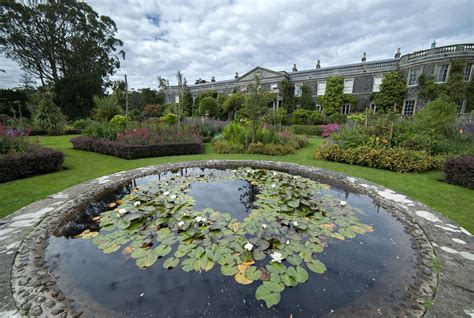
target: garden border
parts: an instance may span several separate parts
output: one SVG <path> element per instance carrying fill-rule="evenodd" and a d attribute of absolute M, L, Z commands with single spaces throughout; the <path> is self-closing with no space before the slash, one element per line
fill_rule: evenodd
<path fill-rule="evenodd" d="M 474 255 L 471 251 L 474 244 L 474 237 L 464 229 L 420 203 L 410 200 L 405 196 L 370 182 L 327 170 L 294 164 L 269 161 L 231 160 L 212 160 L 208 161 L 195 161 L 146 167 L 117 173 L 92 180 L 72 187 L 26 207 L 5 218 L 0 220 L 0 284 L 0 316 L 20 316 L 20 313 L 31 316 L 40 315 L 76 315 L 81 314 L 71 310 L 63 294 L 55 287 L 54 279 L 44 266 L 43 253 L 51 227 L 51 221 L 59 221 L 58 216 L 76 209 L 80 209 L 89 203 L 100 198 L 103 194 L 134 178 L 156 173 L 188 167 L 231 168 L 242 166 L 275 170 L 303 176 L 326 183 L 341 185 L 357 192 L 367 194 L 390 211 L 405 224 L 416 244 L 419 258 L 418 267 L 420 274 L 410 293 L 417 296 L 406 315 L 411 316 L 419 316 L 423 314 L 426 307 L 431 307 L 426 313 L 426 317 L 468 317 L 474 313 Z M 436 253 L 442 267 L 438 277 L 433 265 Z M 430 301 L 436 287 L 436 293 L 432 302 Z"/>

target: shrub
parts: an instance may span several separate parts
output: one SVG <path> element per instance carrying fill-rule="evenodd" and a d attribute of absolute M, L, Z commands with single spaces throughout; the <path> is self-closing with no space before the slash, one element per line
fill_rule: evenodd
<path fill-rule="evenodd" d="M 249 128 L 243 124 L 235 122 L 232 122 L 232 123 L 225 127 L 222 134 L 224 139 L 230 143 L 231 144 L 238 145 L 242 145 L 245 149 L 248 144 L 250 140 L 251 136 L 251 133 Z"/>
<path fill-rule="evenodd" d="M 103 154 L 110 155 L 126 159 L 134 159 L 150 157 L 170 156 L 177 155 L 199 154 L 203 153 L 203 146 L 201 142 L 194 141 L 190 142 L 178 142 L 144 145 L 132 144 L 116 141 L 112 141 L 105 139 L 99 139 L 81 136 L 70 139 L 74 149 L 88 151 L 92 151 Z"/>
<path fill-rule="evenodd" d="M 413 151 L 400 148 L 373 148 L 364 146 L 348 149 L 342 149 L 339 145 L 326 143 L 321 145 L 317 148 L 316 155 L 317 159 L 340 162 L 345 163 L 400 172 L 415 172 L 427 171 L 435 168 L 435 163 L 432 157 L 425 152 L 421 151 Z"/>
<path fill-rule="evenodd" d="M 143 112 L 145 116 L 150 117 L 160 117 L 162 113 L 162 106 L 158 104 L 149 104 L 144 107 L 144 111 Z"/>
<path fill-rule="evenodd" d="M 119 104 L 118 97 L 114 94 L 110 94 L 112 95 L 107 95 L 103 97 L 97 96 L 92 97 L 96 107 L 93 111 L 95 119 L 102 121 L 109 121 L 116 115 L 122 114 L 122 110 Z"/>
<path fill-rule="evenodd" d="M 165 143 L 182 142 L 195 142 L 202 143 L 202 138 L 195 129 L 188 127 L 183 129 L 178 132 L 176 127 L 156 127 L 156 129 L 147 128 L 126 129 L 125 131 L 116 133 L 116 140 L 124 143 L 138 145 L 149 145 Z"/>
<path fill-rule="evenodd" d="M 93 122 L 83 131 L 83 135 L 86 136 L 96 138 L 104 138 L 110 140 L 115 140 L 116 138 L 116 134 L 121 131 L 123 130 L 123 128 L 114 123 L 108 122 Z"/>
<path fill-rule="evenodd" d="M 316 125 L 323 124 L 327 123 L 327 118 L 323 113 L 313 110 L 302 109 L 298 109 L 292 113 L 292 120 L 293 124 L 298 125 L 306 124 L 307 125 Z"/>
<path fill-rule="evenodd" d="M 252 154 L 278 155 L 285 155 L 290 154 L 295 152 L 294 148 L 288 145 L 275 144 L 267 143 L 269 144 L 264 144 L 260 142 L 256 143 L 251 143 L 247 149 L 247 153 Z"/>
<path fill-rule="evenodd" d="M 56 105 L 53 101 L 51 96 L 47 94 L 40 102 L 34 116 L 34 122 L 37 127 L 48 132 L 50 134 L 59 134 L 63 130 L 64 126 L 64 116 L 61 111 Z"/>
<path fill-rule="evenodd" d="M 12 153 L 5 155 L 0 155 L 0 183 L 36 175 L 61 170 L 64 159 L 64 154 L 56 150 L 46 148 L 42 148 L 35 146 L 28 152 L 16 153 Z"/>
<path fill-rule="evenodd" d="M 220 139 L 216 139 L 213 143 L 214 148 L 217 153 L 225 154 L 228 153 L 245 153 L 245 149 L 244 145 L 240 144 L 233 144 L 221 138 Z"/>
<path fill-rule="evenodd" d="M 0 124 L 0 154 L 3 154 L 15 152 L 24 152 L 28 150 L 30 146 L 30 144 L 27 137 L 30 135 L 31 131 L 30 129 L 17 128 L 7 127 Z"/>
<path fill-rule="evenodd" d="M 76 120 L 73 124 L 74 129 L 78 130 L 82 130 L 86 128 L 87 126 L 91 124 L 92 121 L 89 119 L 78 119 L 80 120 Z"/>
<path fill-rule="evenodd" d="M 200 101 L 199 105 L 199 109 L 200 115 L 205 115 L 214 116 L 218 115 L 219 107 L 217 102 L 215 98 L 209 97 L 205 97 Z"/>
<path fill-rule="evenodd" d="M 446 182 L 462 186 L 467 188 L 474 189 L 474 156 L 470 156 L 454 157 L 448 158 L 445 164 L 443 169 L 445 176 Z"/>
<path fill-rule="evenodd" d="M 121 127 L 125 127 L 127 122 L 127 116 L 123 115 L 115 115 L 110 121 L 111 123 Z"/>
<path fill-rule="evenodd" d="M 170 113 L 160 118 L 160 120 L 170 125 L 177 123 L 178 117 L 176 114 Z"/>
<path fill-rule="evenodd" d="M 327 122 L 332 123 L 342 124 L 347 122 L 347 116 L 340 113 L 335 113 L 327 117 Z"/>
<path fill-rule="evenodd" d="M 324 125 L 323 128 L 322 137 L 326 138 L 330 136 L 333 133 L 339 130 L 339 125 L 337 124 L 326 124 L 328 125 Z"/>
<path fill-rule="evenodd" d="M 321 136 L 323 131 L 323 126 L 319 125 L 294 125 L 290 127 L 294 134 L 297 134 L 312 136 Z"/>

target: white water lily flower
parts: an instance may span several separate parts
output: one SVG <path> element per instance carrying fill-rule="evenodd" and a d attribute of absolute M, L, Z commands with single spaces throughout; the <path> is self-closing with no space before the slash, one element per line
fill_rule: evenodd
<path fill-rule="evenodd" d="M 340 205 L 343 206 L 344 206 L 348 203 L 345 201 L 340 201 Z"/>
<path fill-rule="evenodd" d="M 142 203 L 140 201 L 136 201 L 136 203 L 135 201 L 133 205 L 136 207 L 140 205 Z"/>
<path fill-rule="evenodd" d="M 247 242 L 244 246 L 245 249 L 249 251 L 251 251 L 253 249 L 254 245 L 249 242 Z"/>
<path fill-rule="evenodd" d="M 288 240 L 284 243 L 287 245 L 291 244 L 290 243 L 290 241 Z"/>
<path fill-rule="evenodd" d="M 167 191 L 162 194 L 166 196 L 167 196 L 171 193 Z"/>
<path fill-rule="evenodd" d="M 267 224 L 262 224 L 262 228 L 265 229 L 267 228 Z"/>
<path fill-rule="evenodd" d="M 274 188 L 276 187 L 276 184 L 272 184 L 271 187 Z"/>
<path fill-rule="evenodd" d="M 127 210 L 123 208 L 119 209 L 118 210 L 119 214 L 122 215 L 126 214 L 127 212 Z"/>
<path fill-rule="evenodd" d="M 293 224 L 294 226 L 298 226 L 298 222 L 296 221 L 294 221 Z"/>
<path fill-rule="evenodd" d="M 198 215 L 195 219 L 196 222 L 202 222 L 203 221 L 203 217 L 199 216 Z"/>
<path fill-rule="evenodd" d="M 170 198 L 174 200 L 174 198 L 175 200 L 177 196 L 175 195 L 171 195 Z"/>
<path fill-rule="evenodd" d="M 283 257 L 281 253 L 279 252 L 274 252 L 269 256 L 272 258 L 271 262 L 276 262 L 281 263 L 283 261 Z"/>
<path fill-rule="evenodd" d="M 203 223 L 207 222 L 207 218 L 203 217 L 202 220 Z"/>
<path fill-rule="evenodd" d="M 277 172 L 273 172 L 274 177 L 275 176 L 279 174 Z"/>
<path fill-rule="evenodd" d="M 179 221 L 177 224 L 179 228 L 180 227 L 181 228 L 184 224 L 184 222 L 183 221 Z"/>

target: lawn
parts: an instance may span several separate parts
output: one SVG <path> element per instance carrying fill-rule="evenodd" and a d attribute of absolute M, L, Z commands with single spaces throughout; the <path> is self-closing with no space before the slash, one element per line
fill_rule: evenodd
<path fill-rule="evenodd" d="M 237 154 L 216 154 L 210 144 L 206 144 L 205 154 L 141 159 L 135 160 L 126 160 L 104 155 L 88 152 L 73 150 L 69 140 L 72 136 L 38 137 L 42 144 L 61 150 L 66 154 L 65 165 L 66 170 L 58 172 L 0 184 L 0 218 L 5 216 L 30 203 L 71 186 L 98 177 L 120 171 L 144 166 L 191 160 L 222 159 L 247 159 L 284 161 L 311 166 L 315 166 L 340 172 L 377 183 L 404 194 L 415 200 L 422 202 L 474 233 L 474 219 L 472 215 L 474 208 L 474 190 L 447 184 L 441 181 L 442 174 L 439 170 L 426 173 L 408 173 L 404 174 L 382 170 L 324 161 L 314 159 L 315 148 L 322 139 L 312 139 L 309 145 L 293 154 L 284 156 L 251 155 Z"/>

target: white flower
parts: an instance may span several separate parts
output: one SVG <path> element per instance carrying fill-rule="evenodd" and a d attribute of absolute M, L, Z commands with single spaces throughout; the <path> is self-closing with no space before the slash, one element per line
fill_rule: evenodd
<path fill-rule="evenodd" d="M 207 218 L 203 217 L 202 220 L 203 223 L 207 222 Z"/>
<path fill-rule="evenodd" d="M 294 221 L 293 224 L 294 226 L 298 226 L 298 222 L 296 221 Z"/>
<path fill-rule="evenodd" d="M 281 263 L 281 262 L 283 259 L 283 257 L 281 253 L 279 252 L 274 252 L 270 255 L 272 259 L 271 262 L 276 262 Z"/>
<path fill-rule="evenodd" d="M 265 229 L 267 228 L 267 224 L 262 224 L 262 228 Z"/>
<path fill-rule="evenodd" d="M 119 209 L 118 210 L 119 214 L 122 215 L 126 214 L 127 212 L 127 210 L 123 208 Z"/>
<path fill-rule="evenodd" d="M 345 201 L 340 201 L 340 205 L 343 206 L 344 206 L 348 203 Z"/>
<path fill-rule="evenodd" d="M 253 249 L 254 245 L 249 242 L 247 242 L 244 246 L 245 249 L 249 251 L 251 251 Z"/>
<path fill-rule="evenodd" d="M 271 187 L 274 188 L 276 187 L 276 184 L 272 184 Z"/>
<path fill-rule="evenodd" d="M 274 177 L 275 176 L 279 174 L 277 172 L 273 172 Z"/>
<path fill-rule="evenodd" d="M 249 173 L 253 171 L 251 169 L 248 169 L 245 171 Z"/>
<path fill-rule="evenodd" d="M 180 227 L 181 228 L 184 224 L 184 222 L 183 221 L 179 221 L 177 224 L 179 228 Z"/>
<path fill-rule="evenodd" d="M 165 196 L 168 196 L 170 192 L 167 191 L 163 193 Z"/>
<path fill-rule="evenodd" d="M 177 196 L 175 195 L 171 195 L 170 198 L 174 200 L 174 198 L 175 200 Z"/>
<path fill-rule="evenodd" d="M 291 244 L 290 243 L 290 241 L 288 240 L 284 243 L 287 245 Z"/>
<path fill-rule="evenodd" d="M 199 216 L 198 215 L 195 219 L 196 222 L 202 222 L 203 221 L 203 217 Z"/>
<path fill-rule="evenodd" d="M 139 201 L 137 201 L 132 204 L 136 207 L 140 205 L 142 203 Z"/>

